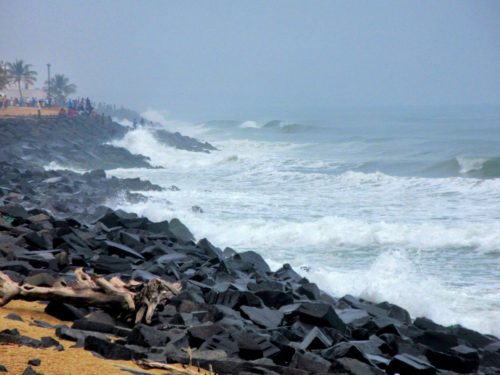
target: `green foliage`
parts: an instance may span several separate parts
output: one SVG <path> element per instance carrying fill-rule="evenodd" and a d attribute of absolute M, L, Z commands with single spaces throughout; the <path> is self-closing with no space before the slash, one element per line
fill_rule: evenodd
<path fill-rule="evenodd" d="M 31 69 L 32 65 L 30 64 L 25 64 L 23 60 L 17 60 L 13 63 L 7 63 L 7 74 L 10 81 L 17 84 L 21 98 L 22 98 L 22 91 L 21 84 L 23 83 L 27 85 L 33 85 L 36 80 L 37 72 Z"/>
<path fill-rule="evenodd" d="M 0 90 L 1 90 L 8 85 L 9 81 L 9 77 L 8 76 L 7 71 L 0 66 Z"/>
<path fill-rule="evenodd" d="M 61 74 L 56 74 L 50 81 L 50 96 L 55 98 L 57 104 L 63 104 L 68 96 L 75 93 L 78 87 L 74 84 L 69 82 L 69 78 Z M 46 83 L 46 87 L 44 89 L 47 93 L 48 89 L 47 82 Z"/>

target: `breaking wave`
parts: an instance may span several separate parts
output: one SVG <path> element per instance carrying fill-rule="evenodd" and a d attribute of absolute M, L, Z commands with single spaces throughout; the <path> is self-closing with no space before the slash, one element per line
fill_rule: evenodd
<path fill-rule="evenodd" d="M 482 158 L 484 157 L 464 157 L 460 156 L 441 162 L 437 163 L 428 169 L 427 171 L 440 176 L 459 176 L 479 178 L 488 179 L 500 177 L 500 157 Z"/>

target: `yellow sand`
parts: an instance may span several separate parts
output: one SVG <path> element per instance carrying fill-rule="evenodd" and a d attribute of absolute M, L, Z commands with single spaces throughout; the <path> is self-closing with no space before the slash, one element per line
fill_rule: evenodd
<path fill-rule="evenodd" d="M 42 361 L 41 365 L 33 368 L 38 372 L 48 375 L 97 375 L 101 374 L 110 375 L 126 375 L 132 373 L 125 371 L 120 368 L 126 368 L 150 374 L 161 374 L 170 373 L 174 375 L 186 374 L 187 373 L 208 375 L 206 371 L 195 368 L 186 368 L 181 365 L 173 365 L 178 367 L 179 371 L 161 370 L 144 370 L 131 361 L 113 360 L 102 359 L 81 348 L 71 348 L 75 343 L 71 341 L 62 340 L 55 336 L 55 329 L 30 326 L 32 320 L 40 320 L 55 325 L 65 323 L 44 313 L 44 305 L 35 302 L 13 301 L 6 306 L 0 308 L 0 330 L 17 328 L 22 335 L 38 339 L 44 336 L 52 336 L 63 345 L 66 350 L 59 352 L 53 348 L 43 349 L 38 349 L 14 345 L 0 345 L 0 364 L 6 366 L 11 375 L 20 375 L 28 365 L 27 363 L 30 359 L 37 358 Z M 10 313 L 15 313 L 22 317 L 24 322 L 7 319 L 4 317 Z M 70 321 L 67 325 L 71 325 Z"/>

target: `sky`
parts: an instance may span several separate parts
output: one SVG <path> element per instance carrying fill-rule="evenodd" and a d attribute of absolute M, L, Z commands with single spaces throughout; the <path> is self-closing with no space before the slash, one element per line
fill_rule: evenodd
<path fill-rule="evenodd" d="M 39 82 L 46 79 L 46 64 L 51 63 L 53 73 L 64 73 L 78 86 L 78 94 L 139 110 L 150 108 L 168 110 L 171 114 L 210 115 L 276 112 L 297 115 L 334 108 L 373 106 L 452 106 L 500 104 L 500 1 L 470 0 L 371 1 L 265 0 L 156 1 L 108 0 L 98 1 L 54 0 L 0 0 L 0 60 L 24 59 L 39 72 Z"/>

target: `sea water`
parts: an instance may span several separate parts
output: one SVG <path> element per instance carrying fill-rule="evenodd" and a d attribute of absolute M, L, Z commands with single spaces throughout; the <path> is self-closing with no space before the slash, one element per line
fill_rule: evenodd
<path fill-rule="evenodd" d="M 262 118 L 198 122 L 179 122 L 164 117 L 161 112 L 149 110 L 142 115 L 156 124 L 130 131 L 124 138 L 113 143 L 134 153 L 149 156 L 152 164 L 162 169 L 119 169 L 108 172 L 116 177 L 142 177 L 168 189 L 162 192 L 147 192 L 148 202 L 132 204 L 118 198 L 107 203 L 112 206 L 136 212 L 153 220 L 179 218 L 188 226 L 198 240 L 206 236 L 215 246 L 258 251 L 274 268 L 286 262 L 320 287 L 336 296 L 351 294 L 376 302 L 387 300 L 407 308 L 413 317 L 426 316 L 444 325 L 461 324 L 482 332 L 500 335 L 500 109 L 483 108 L 479 110 L 409 109 L 365 111 L 340 111 L 322 119 L 276 120 Z M 212 143 L 219 150 L 206 154 L 177 150 L 162 144 L 155 138 L 154 131 L 159 128 L 183 133 Z M 200 206 L 204 212 L 194 212 L 193 206 Z M 169 190 L 170 185 L 178 186 L 179 191 Z"/>

